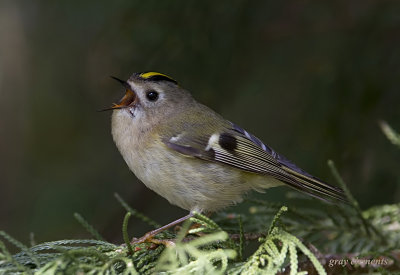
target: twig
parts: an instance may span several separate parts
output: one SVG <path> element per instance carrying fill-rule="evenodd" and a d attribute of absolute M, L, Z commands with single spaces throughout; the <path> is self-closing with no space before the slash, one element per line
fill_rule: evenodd
<path fill-rule="evenodd" d="M 95 228 L 91 225 L 78 213 L 74 213 L 74 216 L 77 221 L 91 234 L 94 238 L 98 240 L 105 241 L 105 240 Z"/>
<path fill-rule="evenodd" d="M 333 175 L 340 186 L 343 190 L 348 200 L 352 206 L 355 210 L 361 221 L 368 236 L 371 236 L 371 234 L 369 226 L 367 220 L 363 217 L 361 209 L 358 203 L 353 196 L 348 188 L 346 184 L 341 177 L 336 168 L 333 161 L 332 160 L 328 160 L 328 165 L 330 168 Z"/>
<path fill-rule="evenodd" d="M 376 235 L 380 237 L 382 243 L 386 244 L 386 240 L 382 234 L 362 215 L 362 211 L 358 203 L 358 202 L 353 196 L 348 188 L 346 184 L 340 175 L 334 164 L 333 160 L 328 160 L 328 165 L 330 168 L 333 175 L 340 186 L 343 190 L 348 200 L 357 214 L 362 223 L 365 230 L 368 236 L 370 237 L 372 236 L 371 231 L 372 230 Z"/>
<path fill-rule="evenodd" d="M 154 228 L 158 228 L 162 226 L 156 222 L 138 211 L 130 207 L 119 195 L 120 194 L 115 193 L 114 195 L 115 197 L 125 209 L 129 212 L 134 216 L 140 219 L 146 223 L 154 227 Z"/>
<path fill-rule="evenodd" d="M 127 230 L 129 218 L 130 218 L 131 214 L 130 212 L 126 212 L 128 213 L 125 215 L 122 228 L 123 238 L 126 245 L 127 246 L 129 255 L 133 255 L 133 249 L 131 244 L 130 241 Z"/>

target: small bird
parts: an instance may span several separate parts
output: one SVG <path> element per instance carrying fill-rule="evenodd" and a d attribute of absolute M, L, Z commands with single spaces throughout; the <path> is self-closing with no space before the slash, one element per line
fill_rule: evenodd
<path fill-rule="evenodd" d="M 199 103 L 171 77 L 157 72 L 146 72 L 144 73 L 135 73 L 126 81 L 113 77 L 125 87 L 125 94 L 118 104 L 114 104 L 109 110 L 113 110 L 112 119 L 112 136 L 120 152 L 131 171 L 149 188 L 168 200 L 170 203 L 190 211 L 188 215 L 169 224 L 146 234 L 138 242 L 147 241 L 160 232 L 193 216 L 195 212 L 214 212 L 241 201 L 244 194 L 252 190 L 259 191 L 281 185 L 286 185 L 321 199 L 328 198 L 341 201 L 346 201 L 343 190 L 328 184 L 301 169 L 253 135 L 237 125 L 227 120 L 209 108 Z"/>

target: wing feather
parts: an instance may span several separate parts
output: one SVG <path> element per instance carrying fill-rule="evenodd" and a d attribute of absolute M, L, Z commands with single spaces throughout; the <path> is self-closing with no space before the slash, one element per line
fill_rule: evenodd
<path fill-rule="evenodd" d="M 165 138 L 163 141 L 169 148 L 185 155 L 210 161 L 222 163 L 248 172 L 267 175 L 271 176 L 283 182 L 296 189 L 307 193 L 323 200 L 328 197 L 346 202 L 343 190 L 337 187 L 332 186 L 313 176 L 298 167 L 286 158 L 276 152 L 271 148 L 263 143 L 257 138 L 235 124 L 231 124 L 231 127 L 225 129 L 221 132 L 199 137 L 190 135 L 191 133 L 179 134 L 180 139 L 172 141 L 170 137 Z"/>

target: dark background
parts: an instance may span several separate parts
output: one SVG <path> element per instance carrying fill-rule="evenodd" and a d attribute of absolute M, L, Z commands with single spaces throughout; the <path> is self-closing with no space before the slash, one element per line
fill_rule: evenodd
<path fill-rule="evenodd" d="M 89 236 L 73 217 L 74 212 L 80 213 L 111 241 L 121 241 L 121 224 L 125 211 L 112 195 L 117 192 L 135 208 L 163 224 L 186 213 L 147 189 L 130 172 L 113 143 L 110 131 L 110 113 L 99 113 L 95 111 L 109 106 L 123 95 L 123 90 L 109 76 L 114 75 L 126 80 L 133 72 L 153 70 L 168 74 L 176 79 L 200 101 L 255 134 L 272 147 L 311 173 L 330 182 L 334 181 L 326 164 L 328 159 L 334 160 L 343 177 L 363 208 L 378 204 L 392 203 L 400 201 L 399 151 L 387 141 L 379 129 L 377 121 L 384 118 L 396 129 L 400 129 L 400 79 L 400 5 L 398 1 L 118 1 L 0 1 L 0 229 L 27 243 L 30 232 L 34 232 L 37 241 L 44 241 Z M 267 192 L 261 197 L 271 201 L 281 201 L 287 189 L 282 187 Z M 131 220 L 132 234 L 138 236 L 151 228 L 136 220 Z"/>

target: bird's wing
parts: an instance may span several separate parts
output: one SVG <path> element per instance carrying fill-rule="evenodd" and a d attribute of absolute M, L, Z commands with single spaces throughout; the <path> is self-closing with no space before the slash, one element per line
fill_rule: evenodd
<path fill-rule="evenodd" d="M 205 132 L 201 134 L 197 131 L 187 131 L 171 136 L 163 137 L 162 140 L 167 147 L 184 155 L 201 159 L 225 164 L 249 172 L 268 175 L 273 177 L 283 182 L 296 189 L 307 193 L 318 198 L 330 197 L 342 201 L 346 201 L 343 190 L 337 187 L 332 186 L 309 174 L 295 165 L 285 157 L 277 153 L 271 148 L 263 143 L 256 137 L 235 124 L 231 123 L 222 130 L 211 133 Z"/>

